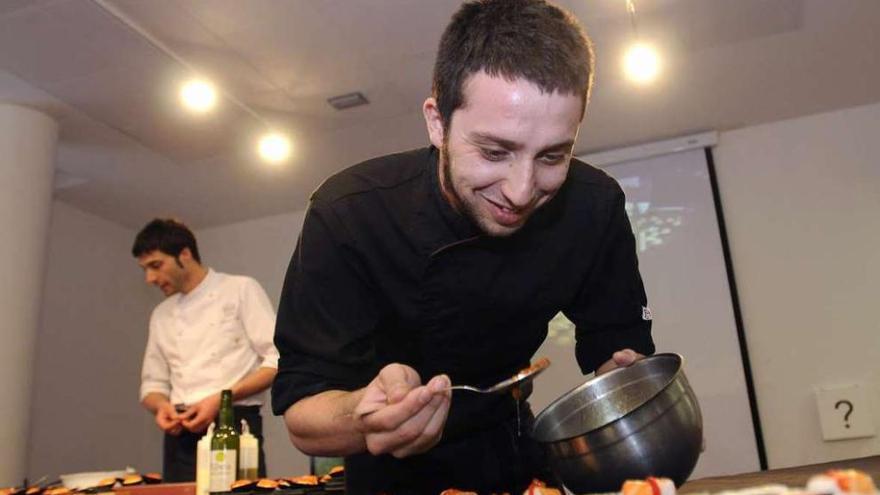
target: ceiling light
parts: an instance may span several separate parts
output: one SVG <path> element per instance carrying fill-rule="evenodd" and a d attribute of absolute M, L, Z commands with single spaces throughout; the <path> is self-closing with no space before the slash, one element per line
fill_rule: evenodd
<path fill-rule="evenodd" d="M 659 57 L 656 50 L 651 46 L 644 43 L 635 43 L 629 48 L 624 57 L 624 69 L 627 76 L 633 81 L 640 84 L 646 84 L 652 82 L 658 74 L 660 69 L 660 64 Z"/>
<path fill-rule="evenodd" d="M 273 164 L 283 162 L 290 156 L 291 148 L 290 140 L 285 136 L 281 134 L 273 132 L 265 135 L 259 140 L 258 149 L 260 156 L 266 161 Z"/>
<path fill-rule="evenodd" d="M 355 92 L 332 97 L 327 100 L 329 104 L 338 110 L 342 110 L 358 106 L 369 104 L 369 102 L 365 96 L 360 92 Z"/>
<path fill-rule="evenodd" d="M 198 113 L 203 113 L 208 111 L 213 108 L 216 102 L 217 94 L 215 88 L 208 82 L 201 80 L 192 80 L 185 83 L 182 87 L 180 93 L 181 102 L 189 109 Z"/>

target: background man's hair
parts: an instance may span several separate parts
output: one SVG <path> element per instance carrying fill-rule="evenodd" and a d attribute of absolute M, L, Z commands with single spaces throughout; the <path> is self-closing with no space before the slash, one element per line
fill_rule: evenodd
<path fill-rule="evenodd" d="M 432 90 L 445 128 L 448 128 L 453 111 L 464 105 L 463 86 L 469 76 L 482 70 L 492 76 L 499 76 L 511 80 L 523 78 L 535 84 L 547 93 L 557 92 L 581 96 L 583 103 L 581 118 L 588 102 L 593 76 L 594 56 L 591 42 L 576 19 L 571 14 L 544 0 L 477 0 L 466 3 L 455 13 L 441 38 L 434 70 Z"/>
<path fill-rule="evenodd" d="M 136 236 L 132 249 L 132 255 L 136 258 L 157 250 L 171 256 L 178 257 L 184 248 L 188 248 L 196 261 L 201 263 L 195 237 L 191 231 L 185 224 L 173 219 L 164 219 L 156 218 L 148 223 Z"/>

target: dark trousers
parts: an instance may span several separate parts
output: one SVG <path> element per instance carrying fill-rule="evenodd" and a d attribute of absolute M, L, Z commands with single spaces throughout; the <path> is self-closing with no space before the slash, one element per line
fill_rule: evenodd
<path fill-rule="evenodd" d="M 179 435 L 175 436 L 166 433 L 164 437 L 163 454 L 163 482 L 188 482 L 195 481 L 196 473 L 196 454 L 197 442 L 203 437 L 204 433 L 193 433 L 185 429 Z M 259 455 L 258 474 L 261 478 L 266 476 L 265 458 L 263 446 L 263 432 L 262 418 L 260 414 L 260 406 L 234 406 L 234 411 L 236 431 L 240 429 L 240 422 L 243 418 L 249 424 L 250 433 L 256 437 L 259 443 Z"/>

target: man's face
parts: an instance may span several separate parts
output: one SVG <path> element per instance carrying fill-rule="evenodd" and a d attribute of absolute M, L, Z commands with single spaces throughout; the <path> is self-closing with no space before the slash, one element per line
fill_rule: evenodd
<path fill-rule="evenodd" d="M 444 131 L 432 97 L 425 102 L 424 110 L 432 143 L 441 149 L 440 180 L 444 195 L 458 211 L 468 216 L 486 235 L 502 237 L 516 232 L 537 209 L 553 198 L 565 180 L 581 118 L 582 102 L 580 96 L 555 93 L 543 93 L 539 87 L 523 79 L 512 81 L 478 72 L 469 78 L 463 88 L 465 105 L 454 111 L 448 127 Z"/>
<path fill-rule="evenodd" d="M 138 257 L 138 263 L 144 271 L 146 283 L 157 287 L 164 293 L 166 297 L 175 294 L 183 289 L 187 276 L 186 269 L 179 264 L 179 259 L 164 253 L 158 250 L 155 250 Z"/>

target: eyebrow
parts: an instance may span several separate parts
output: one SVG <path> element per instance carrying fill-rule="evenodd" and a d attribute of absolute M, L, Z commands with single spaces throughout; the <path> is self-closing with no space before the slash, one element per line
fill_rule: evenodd
<path fill-rule="evenodd" d="M 471 135 L 471 141 L 477 144 L 494 144 L 511 151 L 521 150 L 522 144 L 502 138 L 488 133 L 476 132 Z M 574 144 L 574 140 L 569 140 L 551 145 L 541 150 L 541 152 L 556 151 L 570 151 Z"/>

